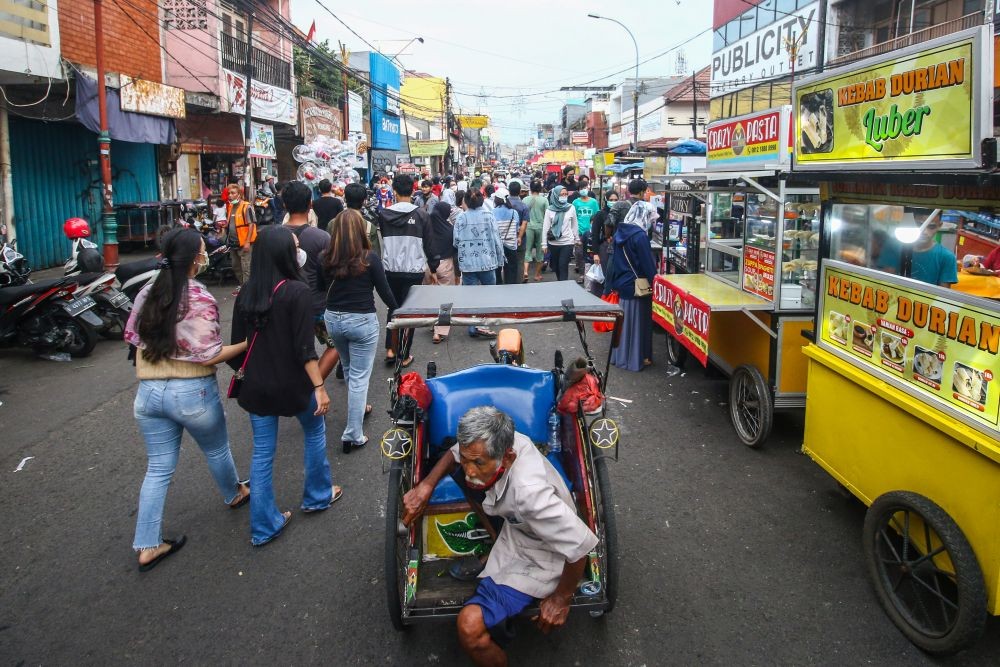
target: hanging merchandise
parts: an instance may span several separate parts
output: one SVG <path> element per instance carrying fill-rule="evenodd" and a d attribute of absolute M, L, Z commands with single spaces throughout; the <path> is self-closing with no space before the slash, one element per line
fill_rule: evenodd
<path fill-rule="evenodd" d="M 343 189 L 346 185 L 362 181 L 360 175 L 354 167 L 359 138 L 353 136 L 343 141 L 320 135 L 310 142 L 296 146 L 292 151 L 292 158 L 301 164 L 296 173 L 296 178 L 311 187 L 324 179 L 332 180 L 336 188 Z"/>

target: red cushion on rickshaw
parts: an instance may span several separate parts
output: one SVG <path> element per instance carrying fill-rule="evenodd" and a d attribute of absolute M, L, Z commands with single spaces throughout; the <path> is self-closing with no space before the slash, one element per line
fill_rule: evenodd
<path fill-rule="evenodd" d="M 433 399 L 428 412 L 428 440 L 433 451 L 440 450 L 446 438 L 455 438 L 460 417 L 473 407 L 488 405 L 498 408 L 513 418 L 516 429 L 536 443 L 543 443 L 548 441 L 547 419 L 555 403 L 556 383 L 551 371 L 496 364 L 485 364 L 426 380 Z"/>

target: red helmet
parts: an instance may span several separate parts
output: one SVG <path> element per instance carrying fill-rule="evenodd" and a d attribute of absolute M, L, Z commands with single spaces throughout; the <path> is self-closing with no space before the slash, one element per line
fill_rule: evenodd
<path fill-rule="evenodd" d="M 89 223 L 84 219 L 75 217 L 65 220 L 63 228 L 65 236 L 71 240 L 89 237 L 91 233 Z"/>

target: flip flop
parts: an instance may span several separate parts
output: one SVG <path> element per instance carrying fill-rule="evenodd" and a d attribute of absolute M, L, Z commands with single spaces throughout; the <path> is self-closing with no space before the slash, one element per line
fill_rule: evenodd
<path fill-rule="evenodd" d="M 476 327 L 471 337 L 493 339 L 497 337 L 497 333 L 485 327 Z"/>
<path fill-rule="evenodd" d="M 159 555 L 149 562 L 144 564 L 139 564 L 138 568 L 140 572 L 146 572 L 154 568 L 160 562 L 166 558 L 182 549 L 186 542 L 186 536 L 182 535 L 174 540 L 164 539 L 163 543 L 169 545 L 169 549 Z"/>
<path fill-rule="evenodd" d="M 392 356 L 387 355 L 384 360 L 384 362 L 386 366 L 390 366 L 394 364 L 396 360 L 396 358 L 394 355 Z"/>
<path fill-rule="evenodd" d="M 288 515 L 284 522 L 277 532 L 265 541 L 260 543 L 255 544 L 251 542 L 252 547 L 261 547 L 265 545 L 270 543 L 282 535 L 284 531 L 287 527 L 290 522 L 292 517 L 292 513 L 288 511 Z"/>
<path fill-rule="evenodd" d="M 413 363 L 414 359 L 412 355 L 411 355 L 401 362 L 401 368 L 407 368 Z"/>
<path fill-rule="evenodd" d="M 241 497 L 233 503 L 229 504 L 229 508 L 234 510 L 239 508 L 243 506 L 249 502 L 250 498 L 250 493 L 249 488 L 248 489 L 247 493 Z M 245 485 L 249 487 L 249 483 Z"/>
<path fill-rule="evenodd" d="M 332 488 L 332 493 L 330 505 L 322 508 L 304 508 L 302 512 L 309 514 L 321 512 L 327 509 L 340 499 L 343 495 L 343 488 L 339 486 L 335 485 Z"/>
<path fill-rule="evenodd" d="M 371 404 L 367 404 L 364 413 L 364 418 L 367 419 L 373 412 L 373 407 Z"/>
<path fill-rule="evenodd" d="M 438 334 L 434 334 L 432 341 L 433 344 L 439 344 L 442 342 L 443 338 Z"/>

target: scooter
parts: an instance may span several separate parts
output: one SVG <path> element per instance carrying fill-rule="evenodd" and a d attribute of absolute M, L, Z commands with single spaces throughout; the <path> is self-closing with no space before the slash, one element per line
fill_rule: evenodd
<path fill-rule="evenodd" d="M 136 296 L 143 286 L 154 281 L 159 272 L 158 266 L 159 260 L 154 257 L 127 263 L 120 264 L 113 274 L 105 273 L 103 258 L 98 249 L 97 245 L 87 239 L 90 235 L 90 227 L 86 220 L 78 218 L 70 218 L 64 224 L 64 234 L 72 241 L 71 255 L 64 266 L 64 274 L 70 275 L 101 272 L 104 283 L 111 275 L 117 282 L 114 287 L 124 293 L 130 302 L 134 302 Z M 124 304 L 122 300 L 118 299 L 118 304 Z"/>
<path fill-rule="evenodd" d="M 132 299 L 125 293 L 119 289 L 119 282 L 116 274 L 104 271 L 104 262 L 97 245 L 87 239 L 90 229 L 86 221 L 79 218 L 71 218 L 64 223 L 64 233 L 71 241 L 71 254 L 64 266 L 64 276 L 75 277 L 79 285 L 77 296 L 92 296 L 96 303 L 95 312 L 101 320 L 101 325 L 96 329 L 103 338 L 119 340 L 123 338 L 125 327 L 132 309 Z"/>
<path fill-rule="evenodd" d="M 29 282 L 30 267 L 25 259 L 12 245 L 4 243 L 0 245 L 0 284 L 5 285 L 0 288 L 0 347 L 24 346 L 33 348 L 39 354 L 51 351 L 65 352 L 74 357 L 85 357 L 91 353 L 97 341 L 96 327 L 102 326 L 101 320 L 92 310 L 97 304 L 91 296 L 75 297 L 77 284 L 69 278 L 54 279 L 33 283 Z"/>

